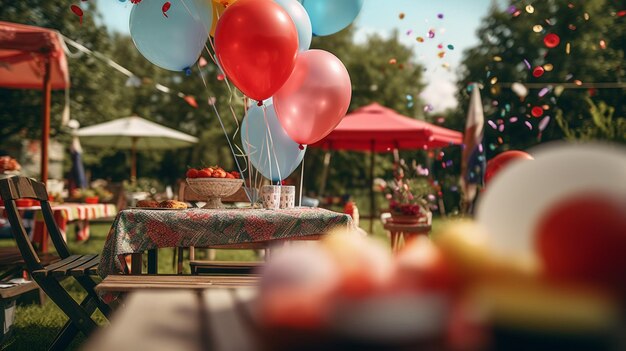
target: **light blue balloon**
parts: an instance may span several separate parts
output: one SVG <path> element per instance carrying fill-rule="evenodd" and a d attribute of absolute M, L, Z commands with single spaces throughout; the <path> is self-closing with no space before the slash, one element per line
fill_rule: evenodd
<path fill-rule="evenodd" d="M 175 0 L 170 2 L 171 6 L 164 16 L 162 9 L 165 2 L 156 0 L 145 0 L 133 6 L 129 22 L 131 36 L 136 47 L 144 57 L 157 66 L 174 71 L 182 71 L 192 66 L 198 59 L 207 41 L 212 23 L 212 9 L 207 0 Z"/>
<path fill-rule="evenodd" d="M 274 109 L 272 100 L 270 99 L 265 101 L 265 107 L 266 111 L 264 116 L 263 108 L 255 105 L 249 108 L 247 116 L 244 119 L 241 126 L 241 139 L 244 150 L 249 156 L 250 161 L 254 167 L 266 178 L 274 182 L 280 181 L 288 177 L 300 164 L 305 154 L 306 147 L 300 151 L 299 144 L 293 141 L 287 134 L 280 123 Z M 265 121 L 265 116 L 267 119 L 267 125 Z M 271 140 L 268 134 L 271 133 Z"/>
<path fill-rule="evenodd" d="M 312 38 L 312 27 L 310 18 L 304 7 L 296 0 L 273 0 L 277 3 L 287 12 L 295 24 L 298 34 L 299 51 L 305 51 L 309 49 Z"/>
<path fill-rule="evenodd" d="M 360 11 L 363 5 L 363 0 L 303 0 L 302 4 L 308 13 L 312 26 L 313 34 L 317 36 L 324 36 L 333 34 L 345 28 L 352 23 Z"/>

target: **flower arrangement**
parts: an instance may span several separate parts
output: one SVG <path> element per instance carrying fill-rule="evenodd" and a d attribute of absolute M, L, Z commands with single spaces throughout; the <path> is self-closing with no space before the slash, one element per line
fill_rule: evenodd
<path fill-rule="evenodd" d="M 428 212 L 428 198 L 432 197 L 433 189 L 429 182 L 424 176 L 427 175 L 428 170 L 423 169 L 414 160 L 410 166 L 402 159 L 394 165 L 394 179 L 390 181 L 386 181 L 379 179 L 375 182 L 375 186 L 384 193 L 386 198 L 389 202 L 389 208 L 392 215 L 396 215 L 422 217 L 426 216 Z"/>

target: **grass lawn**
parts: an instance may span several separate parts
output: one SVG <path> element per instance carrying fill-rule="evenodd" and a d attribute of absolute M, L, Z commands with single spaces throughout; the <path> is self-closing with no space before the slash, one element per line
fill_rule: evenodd
<path fill-rule="evenodd" d="M 22 303 L 17 306 L 16 319 L 12 336 L 2 346 L 2 350 L 23 350 L 27 351 L 44 350 L 49 346 L 56 334 L 67 320 L 64 314 L 48 298 L 43 305 Z M 99 253 L 103 247 L 110 223 L 92 223 L 91 228 L 91 237 L 87 242 L 77 243 L 72 239 L 76 238 L 70 229 L 69 238 L 69 246 L 72 253 L 79 254 Z M 217 260 L 253 260 L 257 257 L 253 251 L 239 250 L 217 250 Z M 159 273 L 174 273 L 173 260 L 173 249 L 161 249 L 159 253 Z M 69 278 L 63 283 L 72 293 L 79 302 L 85 295 L 80 287 Z M 376 220 L 374 227 L 374 237 L 389 244 L 387 237 L 380 221 Z M 85 338 L 81 334 L 69 349 L 78 349 Z M 0 242 L 0 246 L 13 246 L 15 241 L 6 239 Z M 369 228 L 368 220 L 362 220 L 360 226 L 365 229 Z M 106 325 L 106 321 L 98 312 L 97 319 L 101 324 Z M 435 221 L 432 225 L 436 228 L 440 221 Z M 200 255 L 203 250 L 198 250 Z"/>

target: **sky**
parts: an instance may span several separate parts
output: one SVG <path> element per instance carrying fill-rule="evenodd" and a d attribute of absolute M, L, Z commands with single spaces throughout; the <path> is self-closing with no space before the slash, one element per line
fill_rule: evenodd
<path fill-rule="evenodd" d="M 369 34 L 376 33 L 388 37 L 396 28 L 400 33 L 400 38 L 402 43 L 414 49 L 417 61 L 425 67 L 424 81 L 427 85 L 421 96 L 428 108 L 435 112 L 456 106 L 455 94 L 456 90 L 455 81 L 463 50 L 477 44 L 476 32 L 481 20 L 487 13 L 492 0 L 364 0 L 364 5 L 355 22 L 357 29 L 355 39 L 359 42 L 365 40 Z M 97 0 L 105 24 L 112 30 L 128 34 L 128 19 L 132 5 L 129 1 L 123 2 L 111 0 Z M 419 36 L 424 37 L 424 42 L 420 43 L 415 39 Z M 442 59 L 438 55 L 439 51 L 445 51 L 445 55 Z M 429 32 L 432 28 L 435 38 L 429 38 Z M 443 44 L 444 50 L 437 49 L 438 44 Z M 453 49 L 448 49 L 448 45 L 452 45 Z"/>

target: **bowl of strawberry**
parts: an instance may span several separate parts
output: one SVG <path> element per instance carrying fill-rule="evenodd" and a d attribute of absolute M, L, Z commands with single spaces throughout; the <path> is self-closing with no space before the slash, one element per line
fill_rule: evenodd
<path fill-rule="evenodd" d="M 206 167 L 201 169 L 191 168 L 186 172 L 186 181 L 192 191 L 201 196 L 207 198 L 206 205 L 202 208 L 209 209 L 225 208 L 220 199 L 236 193 L 242 186 L 244 182 L 237 171 L 227 172 L 222 168 L 218 166 L 212 167 Z"/>

